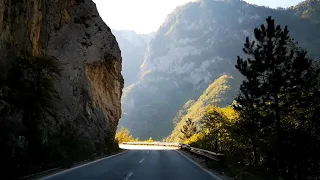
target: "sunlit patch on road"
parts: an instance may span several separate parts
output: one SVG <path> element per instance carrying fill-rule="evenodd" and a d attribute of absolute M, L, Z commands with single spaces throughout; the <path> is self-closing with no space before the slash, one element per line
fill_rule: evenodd
<path fill-rule="evenodd" d="M 179 147 L 178 143 L 164 143 L 160 142 L 158 143 L 154 143 L 136 142 L 129 142 L 131 143 L 127 143 L 119 144 L 119 148 L 123 149 L 138 150 L 174 150 L 179 149 Z"/>
<path fill-rule="evenodd" d="M 144 150 L 174 150 L 179 149 L 178 147 L 174 147 L 162 146 L 146 145 L 131 145 L 119 144 L 119 148 L 124 149 L 137 150 L 141 150 L 139 149 Z"/>

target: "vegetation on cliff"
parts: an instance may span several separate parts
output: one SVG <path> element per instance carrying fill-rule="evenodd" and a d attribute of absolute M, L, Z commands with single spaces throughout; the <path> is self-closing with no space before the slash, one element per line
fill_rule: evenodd
<path fill-rule="evenodd" d="M 237 81 L 232 77 L 228 75 L 223 75 L 213 82 L 199 98 L 195 103 L 193 100 L 187 102 L 183 107 L 177 114 L 174 120 L 175 125 L 176 124 L 175 128 L 171 134 L 165 141 L 180 141 L 185 139 L 183 133 L 181 132 L 185 127 L 185 126 L 190 118 L 193 123 L 197 126 L 202 120 L 205 113 L 212 104 L 219 107 L 224 107 L 231 104 L 232 102 L 229 97 L 234 97 L 235 99 L 237 93 L 237 89 L 231 87 L 237 87 L 238 85 Z"/>
<path fill-rule="evenodd" d="M 129 130 L 127 128 L 121 127 L 121 128 L 116 134 L 115 139 L 117 143 L 130 142 L 144 141 L 147 142 L 153 142 L 153 138 L 151 137 L 147 140 L 140 140 L 139 138 L 135 138 L 131 135 Z"/>
<path fill-rule="evenodd" d="M 298 13 L 299 16 L 301 16 L 301 18 L 310 20 L 316 23 L 320 23 L 320 1 L 318 0 L 306 0 L 293 7 L 290 7 L 289 10 L 293 10 L 294 12 Z"/>

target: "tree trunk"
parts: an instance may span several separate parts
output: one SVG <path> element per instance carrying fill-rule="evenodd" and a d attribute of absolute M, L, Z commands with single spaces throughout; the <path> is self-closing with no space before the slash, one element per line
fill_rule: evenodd
<path fill-rule="evenodd" d="M 282 142 L 281 129 L 280 112 L 279 101 L 278 94 L 276 93 L 274 94 L 275 102 L 275 110 L 276 126 L 277 141 L 278 149 L 278 157 L 279 165 L 279 169 L 281 172 L 283 167 L 282 164 L 283 166 L 282 155 Z"/>
<path fill-rule="evenodd" d="M 260 155 L 258 154 L 256 142 L 255 138 L 253 138 L 252 142 L 253 154 L 254 162 L 254 166 L 257 166 L 260 160 Z"/>

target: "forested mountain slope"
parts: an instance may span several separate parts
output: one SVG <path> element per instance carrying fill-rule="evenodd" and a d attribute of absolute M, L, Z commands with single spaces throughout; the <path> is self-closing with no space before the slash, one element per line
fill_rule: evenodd
<path fill-rule="evenodd" d="M 320 0 L 307 0 L 300 3 L 296 6 L 288 8 L 290 9 L 288 10 L 293 10 L 291 11 L 299 16 L 301 16 L 301 18 L 309 20 L 314 23 L 320 23 Z"/>
<path fill-rule="evenodd" d="M 235 80 L 232 76 L 224 75 L 214 81 L 203 93 L 198 100 L 193 103 L 190 107 L 185 106 L 183 107 L 188 107 L 179 111 L 174 120 L 177 124 L 174 129 L 170 136 L 166 139 L 167 141 L 178 142 L 182 140 L 182 135 L 181 131 L 186 122 L 189 118 L 196 123 L 200 123 L 203 117 L 207 112 L 209 107 L 213 105 L 213 106 L 224 107 L 232 104 L 232 99 L 236 97 L 239 92 L 238 89 L 240 83 L 239 79 Z M 183 114 L 180 112 L 186 112 Z"/>

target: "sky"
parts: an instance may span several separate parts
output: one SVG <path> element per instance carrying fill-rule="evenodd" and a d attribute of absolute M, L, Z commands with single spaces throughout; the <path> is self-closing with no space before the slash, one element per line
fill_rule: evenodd
<path fill-rule="evenodd" d="M 168 14 L 169 14 L 178 6 L 194 0 L 93 0 L 96 4 L 100 15 L 105 22 L 111 29 L 122 30 L 133 30 L 139 33 L 144 34 L 154 32 L 158 29 L 165 20 Z M 253 4 L 268 6 L 273 8 L 280 7 L 288 7 L 297 4 L 303 0 L 244 0 Z"/>

